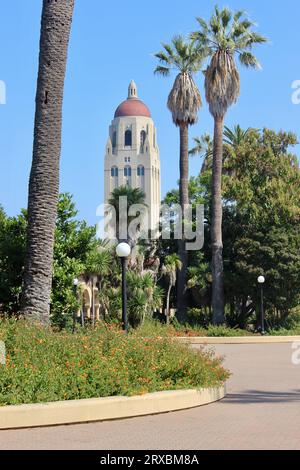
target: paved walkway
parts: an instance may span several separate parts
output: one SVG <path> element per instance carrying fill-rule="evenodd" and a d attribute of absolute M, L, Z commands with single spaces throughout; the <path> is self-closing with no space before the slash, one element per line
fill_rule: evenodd
<path fill-rule="evenodd" d="M 291 361 L 292 349 L 290 344 L 268 344 L 264 345 L 219 345 L 214 347 L 218 353 L 226 356 L 226 365 L 234 373 L 227 386 L 228 393 L 227 398 L 220 402 L 199 408 L 167 414 L 108 422 L 37 429 L 0 431 L 0 449 L 105 449 L 113 450 L 126 449 L 165 450 L 184 449 L 188 450 L 211 449 L 300 449 L 300 366 L 293 365 Z"/>

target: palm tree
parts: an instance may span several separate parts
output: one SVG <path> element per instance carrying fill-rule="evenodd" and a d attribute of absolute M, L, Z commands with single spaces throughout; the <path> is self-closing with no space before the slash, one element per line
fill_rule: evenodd
<path fill-rule="evenodd" d="M 127 233 L 130 222 L 135 218 L 128 215 L 130 207 L 134 205 L 142 205 L 146 207 L 145 200 L 145 193 L 139 188 L 133 188 L 129 186 L 121 186 L 114 189 L 109 199 L 108 203 L 113 206 L 116 212 L 116 235 L 119 240 L 121 239 L 119 231 L 119 224 L 120 220 L 122 221 L 124 214 L 120 214 L 120 198 L 125 197 L 127 198 Z M 134 243 L 134 240 L 128 240 L 133 243 Z"/>
<path fill-rule="evenodd" d="M 102 289 L 104 280 L 111 272 L 111 268 L 113 265 L 113 258 L 112 253 L 108 250 L 104 248 L 99 244 L 97 251 L 91 252 L 87 259 L 86 266 L 86 272 L 88 276 L 88 281 L 91 285 L 92 295 L 92 315 L 93 325 L 95 325 L 95 290 L 96 284 L 98 281 L 99 291 L 99 296 L 100 310 L 104 311 L 102 300 Z"/>
<path fill-rule="evenodd" d="M 258 131 L 258 129 L 250 128 L 250 127 L 246 129 L 242 129 L 240 125 L 236 125 L 233 129 L 230 129 L 230 128 L 226 126 L 224 127 L 223 138 L 224 144 L 235 149 L 236 149 L 242 144 L 248 140 L 249 134 L 253 131 Z"/>
<path fill-rule="evenodd" d="M 260 68 L 259 63 L 251 51 L 254 45 L 266 42 L 266 38 L 251 30 L 255 24 L 248 19 L 243 19 L 245 12 L 239 11 L 233 14 L 228 8 L 220 9 L 215 6 L 215 12 L 208 23 L 201 18 L 197 18 L 200 27 L 199 31 L 192 33 L 191 38 L 201 47 L 206 48 L 207 52 L 211 59 L 205 74 L 205 84 L 206 98 L 211 113 L 214 118 L 214 139 L 213 162 L 212 193 L 212 223 L 211 232 L 213 287 L 212 297 L 213 319 L 216 324 L 222 324 L 224 320 L 223 262 L 222 220 L 221 181 L 222 171 L 223 137 L 224 118 L 229 107 L 237 101 L 240 93 L 240 78 L 235 59 L 237 55 L 241 64 L 247 67 Z"/>
<path fill-rule="evenodd" d="M 173 254 L 166 256 L 164 264 L 162 267 L 162 273 L 168 280 L 169 285 L 168 286 L 167 296 L 166 309 L 166 316 L 168 325 L 170 321 L 170 296 L 172 288 L 176 285 L 177 272 L 181 270 L 182 264 L 180 259 L 177 254 L 173 253 Z"/>
<path fill-rule="evenodd" d="M 210 163 L 212 159 L 213 153 L 213 142 L 211 136 L 207 133 L 206 133 L 202 135 L 203 136 L 193 138 L 194 143 L 194 147 L 189 151 L 189 156 L 194 156 L 199 155 L 203 160 L 202 166 L 201 169 L 201 173 L 205 172 L 206 170 L 210 168 Z"/>
<path fill-rule="evenodd" d="M 156 285 L 152 273 L 147 272 L 139 273 L 129 270 L 127 273 L 128 297 L 128 301 L 129 321 L 132 326 L 136 326 L 144 323 L 146 317 L 152 317 L 155 310 L 161 307 L 162 299 L 162 289 Z"/>
<path fill-rule="evenodd" d="M 73 14 L 74 0 L 65 0 L 55 1 L 43 0 L 41 27 L 38 82 L 37 83 L 35 121 L 32 164 L 29 183 L 27 249 L 24 274 L 23 303 L 22 312 L 28 319 L 37 320 L 44 324 L 49 323 L 50 298 L 52 278 L 54 237 L 59 190 L 59 165 L 61 149 L 62 109 L 64 83 L 69 39 Z"/>
<path fill-rule="evenodd" d="M 183 227 L 184 225 L 184 211 L 189 202 L 188 182 L 189 174 L 188 141 L 188 132 L 189 126 L 195 124 L 198 118 L 198 112 L 202 104 L 200 93 L 194 81 L 193 75 L 201 69 L 203 58 L 203 51 L 201 47 L 179 35 L 174 37 L 170 45 L 166 44 L 162 44 L 164 50 L 155 54 L 160 64 L 155 68 L 155 73 L 168 77 L 173 69 L 178 72 L 172 89 L 169 95 L 167 105 L 172 114 L 173 121 L 180 131 L 180 182 L 179 187 L 180 191 L 180 203 L 183 213 Z M 183 236 L 179 243 L 179 254 L 182 265 L 182 268 L 178 275 L 177 315 L 179 320 L 184 321 L 186 318 L 186 288 L 187 268 L 188 260 L 185 240 Z"/>
<path fill-rule="evenodd" d="M 252 131 L 258 131 L 258 129 L 250 128 L 242 129 L 240 125 L 237 125 L 232 129 L 226 126 L 224 127 L 223 138 L 223 166 L 226 161 L 226 158 L 230 152 L 230 148 L 236 150 L 241 144 L 246 142 L 249 136 Z M 199 155 L 203 160 L 201 169 L 201 173 L 212 169 L 213 161 L 213 140 L 210 134 L 206 133 L 201 136 L 193 138 L 194 143 L 194 147 L 189 151 L 189 155 L 194 156 Z"/>

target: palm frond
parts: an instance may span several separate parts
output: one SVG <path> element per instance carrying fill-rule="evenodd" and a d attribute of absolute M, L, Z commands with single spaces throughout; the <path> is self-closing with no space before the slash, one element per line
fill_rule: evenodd
<path fill-rule="evenodd" d="M 171 61 L 169 56 L 163 52 L 159 52 L 153 55 L 161 62 L 167 64 L 171 64 Z"/>
<path fill-rule="evenodd" d="M 199 90 L 193 79 L 192 75 L 189 73 L 179 73 L 176 78 L 172 89 L 169 95 L 167 105 L 172 114 L 173 122 L 178 126 L 184 123 L 191 125 L 195 124 L 197 121 L 198 112 L 202 104 L 202 102 Z"/>
<path fill-rule="evenodd" d="M 252 53 L 248 52 L 244 52 L 239 55 L 239 59 L 242 65 L 245 65 L 243 66 L 259 69 L 261 69 L 261 66 L 257 59 Z"/>
<path fill-rule="evenodd" d="M 191 41 L 195 42 L 196 41 L 204 46 L 208 44 L 209 42 L 208 37 L 206 32 L 201 31 L 191 32 L 190 37 Z"/>
<path fill-rule="evenodd" d="M 209 30 L 209 28 L 206 22 L 203 18 L 199 17 L 196 17 L 196 20 L 199 24 L 203 30 L 204 33 L 207 33 Z"/>
<path fill-rule="evenodd" d="M 170 45 L 166 43 L 162 43 L 162 45 L 168 54 L 170 58 L 169 60 L 174 59 L 174 52 L 171 45 Z"/>
<path fill-rule="evenodd" d="M 233 56 L 225 51 L 217 51 L 214 55 L 205 75 L 205 83 L 206 97 L 211 114 L 215 117 L 221 117 L 223 118 L 229 107 L 236 102 L 240 92 L 240 78 Z"/>
<path fill-rule="evenodd" d="M 230 23 L 232 18 L 232 12 L 228 9 L 230 8 L 225 8 L 221 11 L 220 15 L 222 23 L 223 28 L 226 29 Z"/>
<path fill-rule="evenodd" d="M 243 17 L 246 13 L 245 10 L 238 10 L 240 11 L 236 11 L 233 18 L 234 20 L 234 22 L 238 22 L 242 16 Z"/>
<path fill-rule="evenodd" d="M 195 146 L 189 151 L 189 155 L 193 156 L 198 155 L 205 158 L 212 155 L 213 147 L 213 142 L 210 135 L 206 133 L 200 137 L 196 137 L 193 139 L 195 144 Z"/>
<path fill-rule="evenodd" d="M 164 76 L 169 76 L 170 74 L 170 69 L 168 67 L 158 66 L 157 66 L 154 71 L 154 74 L 156 74 Z"/>
<path fill-rule="evenodd" d="M 251 32 L 249 35 L 249 43 L 250 41 L 252 45 L 267 43 L 268 41 L 268 39 L 260 34 L 255 32 Z"/>

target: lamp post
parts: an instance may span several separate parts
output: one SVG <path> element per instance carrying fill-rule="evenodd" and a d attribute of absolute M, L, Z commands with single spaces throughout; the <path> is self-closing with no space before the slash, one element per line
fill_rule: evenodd
<path fill-rule="evenodd" d="M 264 309 L 264 301 L 263 290 L 263 286 L 265 282 L 265 277 L 263 276 L 259 276 L 257 280 L 259 285 L 260 285 L 261 297 L 261 335 L 265 335 L 265 326 Z"/>
<path fill-rule="evenodd" d="M 122 267 L 122 327 L 125 332 L 128 333 L 127 309 L 127 303 L 126 280 L 126 263 L 127 259 L 131 252 L 131 248 L 128 243 L 124 242 L 117 244 L 116 251 L 116 255 L 120 258 Z"/>
<path fill-rule="evenodd" d="M 77 278 L 74 278 L 73 283 L 74 294 L 76 297 L 77 300 L 77 290 L 78 284 L 79 282 Z M 76 318 L 76 313 L 74 310 L 73 315 L 73 327 L 72 331 L 73 333 L 75 332 Z"/>

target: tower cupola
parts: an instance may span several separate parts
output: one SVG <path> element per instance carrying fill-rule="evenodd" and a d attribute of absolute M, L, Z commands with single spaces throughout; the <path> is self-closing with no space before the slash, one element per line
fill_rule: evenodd
<path fill-rule="evenodd" d="M 128 88 L 128 99 L 138 99 L 137 88 L 136 84 L 133 79 L 131 81 Z"/>

